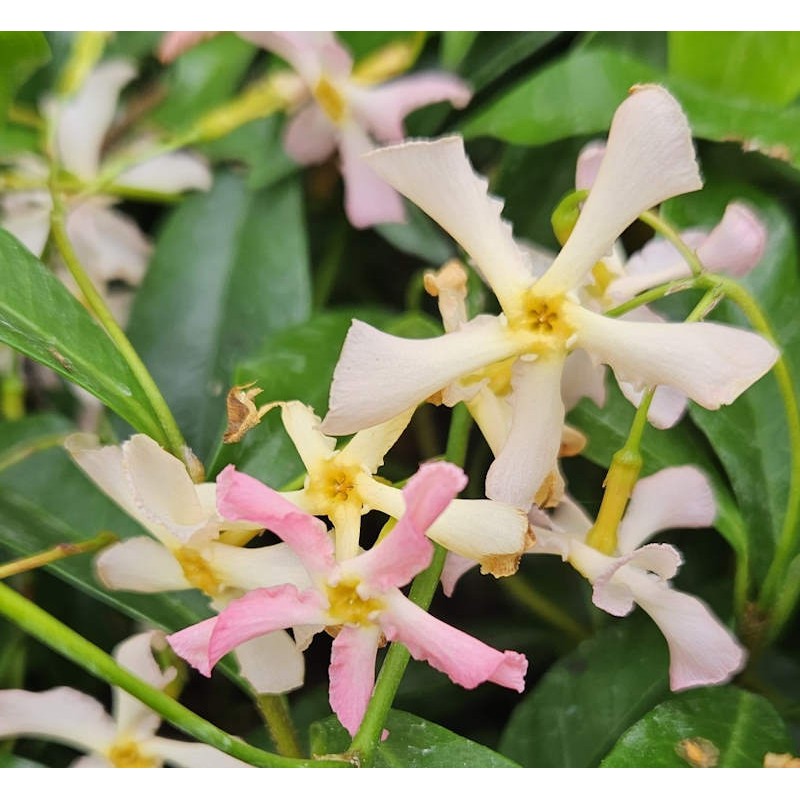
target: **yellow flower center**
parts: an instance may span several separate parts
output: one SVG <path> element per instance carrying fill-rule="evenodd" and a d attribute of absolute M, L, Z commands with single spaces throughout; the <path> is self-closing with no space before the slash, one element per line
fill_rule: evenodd
<path fill-rule="evenodd" d="M 334 586 L 327 586 L 327 594 L 330 606 L 329 613 L 339 624 L 363 625 L 369 623 L 373 614 L 383 608 L 383 603 L 374 598 L 364 599 L 358 594 L 357 589 L 360 582 L 356 579 L 346 579 Z"/>
<path fill-rule="evenodd" d="M 138 745 L 133 740 L 120 740 L 113 745 L 108 752 L 107 756 L 115 768 L 152 768 L 158 765 L 157 759 L 143 755 Z"/>
<path fill-rule="evenodd" d="M 212 598 L 216 597 L 222 592 L 219 580 L 211 566 L 196 550 L 188 547 L 182 547 L 172 553 L 180 565 L 186 579 L 193 586 L 199 589 Z"/>
<path fill-rule="evenodd" d="M 313 91 L 313 95 L 325 113 L 334 123 L 339 124 L 343 119 L 347 110 L 347 104 L 345 98 L 337 88 L 324 76 L 322 76 Z"/>
<path fill-rule="evenodd" d="M 566 318 L 565 311 L 569 304 L 564 295 L 556 295 L 544 296 L 537 294 L 531 289 L 522 296 L 519 311 L 509 318 L 510 327 L 525 338 L 525 352 L 540 355 L 566 351 L 567 342 L 575 330 Z"/>
<path fill-rule="evenodd" d="M 363 471 L 360 467 L 343 464 L 335 457 L 329 460 L 321 462 L 316 469 L 310 471 L 309 480 L 306 489 L 307 494 L 312 503 L 321 510 L 317 513 L 330 515 L 330 511 L 337 505 L 349 502 L 356 502 L 361 506 L 361 500 L 355 487 L 358 475 Z"/>

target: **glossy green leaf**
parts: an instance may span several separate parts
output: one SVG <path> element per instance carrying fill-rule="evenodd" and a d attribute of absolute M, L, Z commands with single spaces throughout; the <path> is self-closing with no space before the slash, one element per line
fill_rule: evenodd
<path fill-rule="evenodd" d="M 475 31 L 443 31 L 440 40 L 440 57 L 443 67 L 448 70 L 453 70 L 457 69 L 464 59 L 477 38 L 479 34 Z"/>
<path fill-rule="evenodd" d="M 455 255 L 455 249 L 452 242 L 432 220 L 417 207 L 409 202 L 405 204 L 407 220 L 403 223 L 385 223 L 375 226 L 375 230 L 394 247 L 405 253 L 416 256 L 425 262 L 437 267 Z"/>
<path fill-rule="evenodd" d="M 672 75 L 692 81 L 714 92 L 783 106 L 795 99 L 800 92 L 800 33 L 791 31 L 672 31 L 668 34 L 669 46 L 669 68 Z"/>
<path fill-rule="evenodd" d="M 642 439 L 642 453 L 644 461 L 642 477 L 667 467 L 694 464 L 704 471 L 713 486 L 717 507 L 715 526 L 738 554 L 746 556 L 749 552 L 747 530 L 728 486 L 726 477 L 717 468 L 705 439 L 687 420 L 668 430 L 646 429 Z M 588 444 L 582 454 L 594 462 L 605 467 L 609 466 L 614 453 L 622 447 L 628 435 L 635 411 L 633 407 L 622 395 L 614 379 L 607 375 L 607 400 L 602 410 L 589 400 L 584 398 L 568 417 L 572 423 L 588 436 Z"/>
<path fill-rule="evenodd" d="M 23 31 L 0 32 L 0 129 L 5 125 L 7 108 L 13 99 L 17 89 L 32 73 L 40 65 L 48 60 L 50 52 L 46 39 L 41 32 Z"/>
<path fill-rule="evenodd" d="M 250 192 L 242 179 L 229 175 L 220 176 L 210 192 L 189 197 L 170 217 L 157 240 L 155 253 L 144 283 L 137 295 L 129 326 L 129 336 L 153 374 L 190 445 L 202 458 L 213 450 L 224 428 L 226 394 L 231 385 L 235 364 L 253 353 L 270 333 L 306 319 L 310 309 L 310 283 L 306 235 L 300 185 L 292 179 L 257 192 Z"/>
<path fill-rule="evenodd" d="M 254 381 L 263 390 L 256 400 L 259 404 L 274 401 L 300 400 L 313 407 L 319 416 L 326 414 L 331 378 L 346 334 L 354 317 L 379 326 L 391 317 L 385 313 L 360 309 L 352 311 L 338 311 L 319 314 L 303 325 L 291 328 L 268 337 L 257 354 L 237 367 L 234 378 L 235 385 L 241 385 Z M 272 486 L 280 486 L 297 477 L 303 469 L 294 447 L 281 425 L 279 412 L 274 411 L 264 417 L 259 425 L 248 433 L 241 443 L 223 446 L 215 459 L 212 475 L 227 463 L 235 463 L 238 467 Z"/>
<path fill-rule="evenodd" d="M 649 620 L 639 618 L 611 623 L 594 637 L 581 643 L 575 651 L 555 664 L 516 708 L 503 734 L 499 750 L 525 767 L 595 767 L 614 745 L 621 733 L 668 694 L 668 657 L 666 645 L 657 627 Z"/>
<path fill-rule="evenodd" d="M 389 732 L 388 738 L 377 746 L 374 766 L 380 768 L 511 768 L 519 765 L 486 747 L 469 740 L 433 723 L 405 712 L 394 710 L 389 713 L 386 728 Z M 348 749 L 351 737 L 334 716 L 325 720 L 313 723 L 310 730 L 312 753 L 318 755 L 343 752 Z"/>
<path fill-rule="evenodd" d="M 747 527 L 752 563 L 756 576 L 763 576 L 781 528 L 787 502 L 790 465 L 788 426 L 777 384 L 772 376 L 766 376 L 749 389 L 734 403 L 717 411 L 708 411 L 695 405 L 690 408 L 692 419 L 704 431 L 728 474 Z M 720 219 L 728 202 L 734 199 L 746 200 L 756 211 L 768 229 L 767 248 L 759 265 L 742 281 L 757 299 L 772 327 L 795 379 L 795 391 L 800 392 L 800 332 L 795 311 L 785 299 L 800 295 L 797 242 L 790 217 L 777 203 L 749 187 L 718 180 L 711 177 L 704 191 L 670 201 L 665 211 L 678 228 L 698 225 L 710 227 Z M 747 322 L 731 303 L 720 304 L 710 318 L 747 327 Z"/>
<path fill-rule="evenodd" d="M 21 757 L 6 753 L 0 753 L 0 768 L 43 768 L 47 765 Z"/>
<path fill-rule="evenodd" d="M 407 40 L 415 35 L 413 31 L 339 31 L 336 35 L 350 52 L 356 61 L 360 60 L 371 53 L 396 41 Z"/>
<path fill-rule="evenodd" d="M 731 686 L 697 689 L 660 704 L 627 731 L 602 763 L 602 767 L 687 767 L 691 764 L 679 755 L 680 743 L 688 739 L 702 738 L 711 744 L 707 752 L 718 751 L 718 767 L 762 767 L 766 752 L 792 752 L 793 744 L 783 721 L 769 702 L 763 697 Z"/>
<path fill-rule="evenodd" d="M 138 383 L 107 335 L 56 277 L 9 233 L 0 229 L 0 341 L 51 368 L 67 379 L 87 390 L 136 429 L 158 440 L 164 440 L 159 423 Z"/>
<path fill-rule="evenodd" d="M 540 145 L 566 137 L 599 133 L 607 130 L 616 107 L 624 100 L 631 85 L 654 80 L 657 74 L 653 68 L 624 53 L 599 49 L 581 50 L 550 64 L 523 81 L 468 119 L 462 129 L 465 137 L 492 136 L 517 144 Z"/>
<path fill-rule="evenodd" d="M 250 63 L 257 51 L 256 47 L 229 32 L 199 44 L 176 59 L 166 72 L 166 85 L 167 97 L 156 109 L 153 116 L 158 123 L 173 131 L 183 130 L 205 113 L 224 103 L 235 95 Z"/>

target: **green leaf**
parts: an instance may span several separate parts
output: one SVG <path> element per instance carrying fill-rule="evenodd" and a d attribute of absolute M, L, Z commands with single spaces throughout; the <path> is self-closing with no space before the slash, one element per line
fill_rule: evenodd
<path fill-rule="evenodd" d="M 374 766 L 380 768 L 507 768 L 520 766 L 514 762 L 484 746 L 462 737 L 442 727 L 406 712 L 391 710 L 385 727 L 389 732 L 388 738 L 377 746 Z M 334 716 L 314 723 L 310 727 L 311 748 L 314 755 L 345 752 L 349 747 L 351 737 Z"/>
<path fill-rule="evenodd" d="M 414 36 L 414 31 L 339 31 L 336 35 L 350 52 L 356 62 L 373 52 L 394 42 L 406 40 Z"/>
<path fill-rule="evenodd" d="M 56 277 L 8 232 L 0 230 L 0 341 L 51 368 L 67 379 L 87 390 L 136 429 L 161 442 L 164 438 L 156 416 L 135 378 L 107 335 Z"/>
<path fill-rule="evenodd" d="M 73 424 L 65 418 L 54 414 L 40 414 L 27 416 L 17 421 L 0 421 L 0 472 L 17 463 L 40 449 L 55 446 L 59 443 L 59 439 L 75 429 Z"/>
<path fill-rule="evenodd" d="M 189 443 L 202 458 L 212 450 L 224 427 L 226 393 L 232 384 L 234 365 L 254 352 L 268 334 L 306 319 L 311 308 L 308 251 L 300 186 L 297 180 L 285 181 L 258 192 L 249 192 L 241 178 L 222 174 L 209 193 L 192 196 L 173 212 L 160 234 L 146 279 L 138 292 L 129 324 L 130 338 L 154 376 Z"/>
<path fill-rule="evenodd" d="M 0 753 L 0 768 L 45 768 L 47 765 L 37 762 L 21 757 L 6 753 Z"/>
<path fill-rule="evenodd" d="M 492 136 L 517 144 L 539 145 L 572 136 L 592 134 L 607 130 L 616 107 L 624 100 L 631 85 L 656 79 L 657 72 L 651 67 L 624 53 L 599 49 L 577 51 L 533 74 L 469 119 L 462 129 L 465 137 Z"/>
<path fill-rule="evenodd" d="M 711 412 L 692 404 L 690 411 L 693 420 L 706 435 L 730 479 L 747 528 L 752 564 L 756 577 L 763 577 L 782 526 L 788 495 L 790 464 L 788 428 L 783 404 L 774 378 L 768 375 L 751 387 L 732 405 Z M 795 391 L 800 394 L 800 336 L 795 313 L 786 302 L 786 297 L 800 296 L 797 243 L 792 221 L 779 204 L 752 188 L 710 175 L 706 188 L 700 192 L 675 199 L 665 206 L 665 212 L 678 228 L 693 226 L 711 227 L 722 217 L 726 204 L 733 199 L 745 200 L 755 209 L 768 230 L 767 247 L 761 262 L 742 282 L 756 298 L 772 327 L 795 381 Z M 709 318 L 748 328 L 746 320 L 730 302 L 724 302 Z"/>
<path fill-rule="evenodd" d="M 403 252 L 418 257 L 427 263 L 439 266 L 455 255 L 455 249 L 451 241 L 434 222 L 415 205 L 408 202 L 405 205 L 407 220 L 403 223 L 385 223 L 375 226 L 375 230 L 394 247 Z"/>
<path fill-rule="evenodd" d="M 642 438 L 643 477 L 666 467 L 693 464 L 699 467 L 711 481 L 717 505 L 716 527 L 723 535 L 737 554 L 747 557 L 749 550 L 747 530 L 728 486 L 726 478 L 717 467 L 710 453 L 708 444 L 689 421 L 684 420 L 672 429 L 663 430 L 647 427 Z M 602 409 L 586 398 L 569 414 L 570 421 L 588 436 L 588 444 L 582 454 L 599 465 L 608 467 L 615 452 L 620 449 L 626 440 L 635 411 L 634 407 L 622 395 L 613 377 L 606 376 L 607 401 Z"/>
<path fill-rule="evenodd" d="M 668 657 L 666 645 L 657 627 L 651 621 L 638 618 L 613 623 L 589 640 L 583 641 L 574 652 L 557 662 L 516 708 L 503 734 L 499 750 L 525 767 L 595 767 L 611 749 L 621 733 L 668 694 Z"/>
<path fill-rule="evenodd" d="M 319 416 L 324 416 L 333 372 L 346 334 L 354 316 L 378 327 L 392 318 L 388 313 L 359 309 L 352 312 L 340 311 L 319 314 L 303 325 L 291 328 L 268 337 L 257 354 L 237 367 L 233 382 L 239 386 L 254 380 L 263 391 L 256 400 L 259 404 L 274 401 L 299 400 L 313 407 Z M 276 488 L 297 477 L 304 470 L 294 447 L 281 425 L 279 412 L 275 411 L 265 416 L 257 427 L 249 432 L 240 444 L 222 446 L 209 473 L 214 473 L 226 463 L 235 463 L 238 468 Z"/>
<path fill-rule="evenodd" d="M 793 744 L 783 721 L 768 701 L 762 697 L 731 686 L 697 689 L 660 704 L 627 731 L 602 763 L 602 767 L 686 767 L 690 764 L 675 751 L 682 740 L 700 738 L 707 740 L 717 750 L 719 767 L 762 767 L 766 752 L 784 753 L 792 750 Z"/>
<path fill-rule="evenodd" d="M 669 48 L 669 68 L 672 75 L 692 81 L 712 91 L 726 95 L 785 106 L 800 94 L 800 33 L 793 31 L 672 31 L 668 34 Z"/>
<path fill-rule="evenodd" d="M 152 116 L 156 121 L 170 130 L 184 130 L 201 116 L 232 98 L 239 86 L 256 51 L 255 47 L 232 33 L 226 33 L 202 43 L 185 53 L 168 68 L 166 78 L 168 95 L 164 102 L 159 105 Z"/>
<path fill-rule="evenodd" d="M 443 31 L 441 35 L 440 44 L 440 59 L 443 67 L 448 70 L 453 70 L 457 69 L 464 59 L 478 36 L 478 32 L 472 31 Z"/>
<path fill-rule="evenodd" d="M 50 50 L 42 32 L 14 31 L 12 32 L 0 32 L 0 129 L 4 126 L 6 119 L 6 111 L 13 99 L 17 90 L 38 66 L 46 62 L 50 56 Z"/>

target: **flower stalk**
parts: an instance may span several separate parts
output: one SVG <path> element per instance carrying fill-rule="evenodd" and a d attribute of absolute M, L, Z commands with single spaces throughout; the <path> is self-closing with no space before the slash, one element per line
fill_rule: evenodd
<path fill-rule="evenodd" d="M 86 541 L 77 543 L 67 542 L 59 544 L 54 547 L 34 555 L 14 560 L 0 566 L 0 579 L 2 579 L 38 568 L 59 560 L 76 555 L 94 552 L 118 541 L 118 536 L 108 531 L 103 531 L 96 536 Z"/>

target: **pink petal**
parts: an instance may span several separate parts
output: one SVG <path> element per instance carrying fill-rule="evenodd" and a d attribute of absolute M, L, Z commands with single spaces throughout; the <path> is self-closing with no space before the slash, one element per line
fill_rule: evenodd
<path fill-rule="evenodd" d="M 350 734 L 354 736 L 362 720 L 373 691 L 374 681 L 375 662 L 381 630 L 376 626 L 360 626 L 362 627 L 344 626 L 333 641 L 329 673 L 330 681 L 329 698 L 331 707 L 341 723 Z"/>
<path fill-rule="evenodd" d="M 480 316 L 473 319 L 458 331 L 429 339 L 405 339 L 384 333 L 358 320 L 353 321 L 334 372 L 329 404 L 330 410 L 322 425 L 322 430 L 329 435 L 345 435 L 386 421 L 423 401 L 458 378 L 513 355 L 517 346 L 500 321 L 493 317 Z"/>
<path fill-rule="evenodd" d="M 576 162 L 575 185 L 576 190 L 590 190 L 593 186 L 600 168 L 606 149 L 606 145 L 605 141 L 592 141 L 583 147 L 580 152 Z"/>
<path fill-rule="evenodd" d="M 700 470 L 691 465 L 664 469 L 637 482 L 618 532 L 618 550 L 622 553 L 629 553 L 657 532 L 677 528 L 699 528 L 712 526 L 716 514 L 716 506 L 712 490 L 707 478 Z"/>
<path fill-rule="evenodd" d="M 532 362 L 518 361 L 513 368 L 512 389 L 512 425 L 505 445 L 489 470 L 486 481 L 486 496 L 510 504 L 528 510 L 544 480 L 552 470 L 556 469 L 565 411 L 561 398 L 561 377 L 564 358 L 554 357 L 543 358 Z"/>
<path fill-rule="evenodd" d="M 470 689 L 486 681 L 522 692 L 524 688 L 524 677 L 527 670 L 527 659 L 521 654 L 511 651 L 501 652 L 435 618 L 409 600 L 398 591 L 385 594 L 386 609 L 380 613 L 380 623 L 387 640 L 398 641 L 405 645 L 415 659 L 427 661 L 435 668 L 447 674 L 454 683 Z"/>
<path fill-rule="evenodd" d="M 440 515 L 457 493 L 465 487 L 467 478 L 461 469 L 445 462 L 423 464 L 403 490 L 405 512 L 388 536 L 371 549 L 357 557 L 352 565 L 370 586 L 379 592 L 406 585 L 416 575 L 427 567 L 433 555 L 433 546 L 424 533 Z"/>
<path fill-rule="evenodd" d="M 215 31 L 172 31 L 165 34 L 161 39 L 158 46 L 157 55 L 162 64 L 169 64 L 181 55 L 201 42 L 219 34 Z"/>
<path fill-rule="evenodd" d="M 403 119 L 414 110 L 434 103 L 448 101 L 456 108 L 463 108 L 469 103 L 472 93 L 468 86 L 460 79 L 453 75 L 442 72 L 422 72 L 407 77 L 401 78 L 363 92 L 359 99 L 358 110 L 369 131 L 381 142 L 390 143 L 399 141 L 405 137 Z"/>
<path fill-rule="evenodd" d="M 362 157 L 376 147 L 364 130 L 352 123 L 342 129 L 339 144 L 340 166 L 344 181 L 345 195 L 345 207 L 348 219 L 354 227 L 361 229 L 382 223 L 401 223 L 405 221 L 405 213 L 400 195 L 371 169 L 369 165 Z"/>
<path fill-rule="evenodd" d="M 336 149 L 338 136 L 338 131 L 320 107 L 315 103 L 311 103 L 298 111 L 288 122 L 284 134 L 284 147 L 288 155 L 299 164 L 305 165 L 321 163 L 331 156 Z"/>
<path fill-rule="evenodd" d="M 250 520 L 268 529 L 279 536 L 292 548 L 311 574 L 326 573 L 334 564 L 334 546 L 323 523 L 285 500 L 281 495 L 254 478 L 237 471 L 233 465 L 228 465 L 217 478 L 217 500 L 219 513 L 228 520 Z"/>
<path fill-rule="evenodd" d="M 323 31 L 254 31 L 238 33 L 242 38 L 277 54 L 294 68 L 310 86 L 314 85 L 323 72 L 340 77 L 348 76 L 352 68 L 352 59 L 346 49 L 342 46 L 331 32 Z"/>
<path fill-rule="evenodd" d="M 569 312 L 577 328 L 578 346 L 584 347 L 600 362 L 610 364 L 619 379 L 641 385 L 671 385 L 704 407 L 712 410 L 730 403 L 771 368 L 779 355 L 777 350 L 760 335 L 733 327 L 714 323 L 643 323 L 607 318 L 574 306 Z"/>
<path fill-rule="evenodd" d="M 213 665 L 210 661 L 208 651 L 211 636 L 219 617 L 212 617 L 165 637 L 175 653 L 206 677 L 210 677 L 211 670 Z"/>
<path fill-rule="evenodd" d="M 421 208 L 449 233 L 471 256 L 507 312 L 512 307 L 518 294 L 532 283 L 532 278 L 523 254 L 513 238 L 511 225 L 500 217 L 504 202 L 488 194 L 488 180 L 475 173 L 466 155 L 461 137 L 450 137 L 433 141 L 412 141 L 374 151 L 366 159 L 372 168 L 392 186 Z"/>
<path fill-rule="evenodd" d="M 740 202 L 731 202 L 726 208 L 723 218 L 698 248 L 697 254 L 704 266 L 711 271 L 725 272 L 738 278 L 746 274 L 762 259 L 767 241 L 767 231 L 766 226 L 752 209 Z"/>
<path fill-rule="evenodd" d="M 441 576 L 441 582 L 444 594 L 450 598 L 455 590 L 458 580 L 471 569 L 477 566 L 478 562 L 452 552 L 448 552 L 446 557 L 444 567 Z"/>
<path fill-rule="evenodd" d="M 698 189 L 702 186 L 687 120 L 677 101 L 662 87 L 653 85 L 636 86 L 615 113 L 601 166 L 574 230 L 553 265 L 536 286 L 543 293 L 557 293 L 577 287 L 586 273 L 611 250 L 614 243 L 625 229 L 644 211 L 671 197 Z"/>
<path fill-rule="evenodd" d="M 318 625 L 326 623 L 327 600 L 316 591 L 299 592 L 295 586 L 287 585 L 253 590 L 241 598 L 233 601 L 220 613 L 209 639 L 207 653 L 210 670 L 223 656 L 238 646 L 259 636 L 299 625 Z"/>

